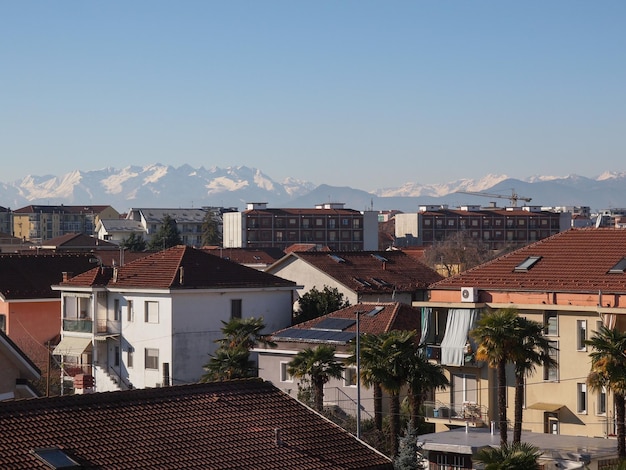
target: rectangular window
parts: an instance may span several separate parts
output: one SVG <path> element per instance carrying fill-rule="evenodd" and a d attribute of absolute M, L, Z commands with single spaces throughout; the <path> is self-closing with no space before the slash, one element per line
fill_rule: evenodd
<path fill-rule="evenodd" d="M 289 374 L 288 369 L 288 363 L 286 362 L 281 362 L 280 365 L 280 381 L 283 382 L 293 382 L 293 378 L 291 374 Z"/>
<path fill-rule="evenodd" d="M 587 388 L 586 383 L 577 383 L 577 397 L 578 395 L 577 404 L 577 409 L 578 413 L 587 413 Z"/>
<path fill-rule="evenodd" d="M 117 297 L 115 300 L 114 298 L 114 310 L 113 315 L 114 313 L 114 321 L 119 321 L 120 319 L 120 301 Z"/>
<path fill-rule="evenodd" d="M 550 341 L 549 343 L 551 347 L 549 354 L 552 359 L 556 362 L 556 365 L 551 367 L 544 366 L 544 381 L 558 381 L 558 341 Z"/>
<path fill-rule="evenodd" d="M 127 367 L 129 368 L 133 368 L 134 360 L 134 349 L 131 347 L 129 347 L 127 354 Z"/>
<path fill-rule="evenodd" d="M 357 373 L 356 368 L 352 367 L 349 367 L 344 370 L 344 386 L 347 387 L 355 387 L 357 384 Z"/>
<path fill-rule="evenodd" d="M 120 363 L 120 348 L 119 346 L 115 346 L 114 351 L 114 365 L 117 367 L 119 367 Z"/>
<path fill-rule="evenodd" d="M 585 342 L 587 339 L 587 320 L 577 320 L 577 349 L 580 351 L 586 351 L 587 349 Z"/>
<path fill-rule="evenodd" d="M 145 323 L 159 323 L 159 315 L 158 302 L 152 301 L 145 301 Z"/>
<path fill-rule="evenodd" d="M 127 300 L 127 321 L 129 322 L 133 322 L 134 320 L 133 301 L 131 300 Z"/>
<path fill-rule="evenodd" d="M 602 387 L 597 396 L 597 407 L 596 411 L 598 415 L 606 415 L 606 399 L 607 395 L 605 387 Z"/>
<path fill-rule="evenodd" d="M 545 334 L 548 335 L 554 336 L 558 335 L 558 319 L 556 311 L 544 311 L 544 320 Z"/>
<path fill-rule="evenodd" d="M 159 366 L 159 350 L 155 348 L 145 348 L 145 369 L 158 370 Z"/>
<path fill-rule="evenodd" d="M 231 319 L 241 319 L 242 317 L 242 299 L 231 299 Z"/>
<path fill-rule="evenodd" d="M 0 331 L 3 331 L 1 332 L 6 333 L 6 315 L 4 314 L 0 314 Z"/>

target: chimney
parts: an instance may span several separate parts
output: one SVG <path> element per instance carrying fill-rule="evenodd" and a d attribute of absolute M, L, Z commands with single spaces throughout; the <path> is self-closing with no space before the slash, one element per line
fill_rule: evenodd
<path fill-rule="evenodd" d="M 384 272 L 386 269 L 386 263 L 384 260 L 382 263 L 382 268 Z"/>
<path fill-rule="evenodd" d="M 66 282 L 73 277 L 73 273 L 71 272 L 62 272 L 62 282 Z"/>
<path fill-rule="evenodd" d="M 185 267 L 181 266 L 179 268 L 179 283 L 180 285 L 184 285 L 184 268 Z"/>

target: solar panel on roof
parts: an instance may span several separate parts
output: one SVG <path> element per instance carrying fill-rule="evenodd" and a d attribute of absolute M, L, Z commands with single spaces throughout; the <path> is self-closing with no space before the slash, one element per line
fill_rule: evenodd
<path fill-rule="evenodd" d="M 320 330 L 328 330 L 341 331 L 347 328 L 356 323 L 356 319 L 344 318 L 334 318 L 326 318 L 313 327 L 313 329 Z"/>
<path fill-rule="evenodd" d="M 382 306 L 377 306 L 369 312 L 366 314 L 369 316 L 374 316 L 381 312 L 385 308 Z"/>

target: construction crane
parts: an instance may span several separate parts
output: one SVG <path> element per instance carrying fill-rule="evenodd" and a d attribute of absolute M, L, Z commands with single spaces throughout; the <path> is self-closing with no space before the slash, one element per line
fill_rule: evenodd
<path fill-rule="evenodd" d="M 456 193 L 466 194 L 487 197 L 508 199 L 510 202 L 512 207 L 517 207 L 518 200 L 530 202 L 533 198 L 520 196 L 512 188 L 510 196 L 503 195 L 483 192 L 461 191 L 456 191 Z"/>

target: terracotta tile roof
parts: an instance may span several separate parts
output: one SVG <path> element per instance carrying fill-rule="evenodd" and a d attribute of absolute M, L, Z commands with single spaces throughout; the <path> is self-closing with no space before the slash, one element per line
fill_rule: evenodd
<path fill-rule="evenodd" d="M 210 247 L 212 248 L 203 247 L 202 250 L 215 256 L 233 261 L 242 264 L 263 264 L 268 265 L 274 263 L 286 254 L 279 248 L 261 248 L 257 249 L 243 248 L 228 248 Z"/>
<path fill-rule="evenodd" d="M 294 287 L 295 283 L 261 271 L 256 270 L 185 245 L 180 245 L 141 258 L 117 268 L 97 268 L 62 283 L 63 286 L 103 286 L 132 288 L 179 289 L 252 287 Z M 116 277 L 113 271 L 117 271 Z"/>
<path fill-rule="evenodd" d="M 329 318 L 336 318 L 352 320 L 356 320 L 356 314 L 360 311 L 359 324 L 359 331 L 364 334 L 378 334 L 394 330 L 421 330 L 421 309 L 397 302 L 362 302 L 328 314 L 315 319 L 309 320 L 275 332 L 274 336 L 293 328 L 304 330 L 310 330 L 315 329 L 324 321 Z M 356 332 L 356 322 L 340 330 L 346 332 Z M 374 312 L 379 309 L 378 313 L 371 315 L 367 313 Z"/>
<path fill-rule="evenodd" d="M 51 213 L 55 212 L 59 213 L 80 214 L 97 214 L 102 212 L 112 206 L 106 205 L 74 206 L 57 205 L 27 205 L 12 212 L 20 214 L 35 213 Z"/>
<path fill-rule="evenodd" d="M 292 253 L 287 256 L 295 256 L 312 265 L 356 292 L 364 294 L 385 293 L 391 293 L 395 291 L 408 292 L 428 287 L 429 285 L 442 279 L 442 276 L 430 268 L 401 251 L 388 251 L 304 252 Z M 273 266 L 279 265 L 280 261 Z M 271 266 L 268 270 L 272 270 Z"/>
<path fill-rule="evenodd" d="M 476 287 L 482 289 L 512 290 L 525 291 L 546 290 L 558 292 L 587 292 L 596 294 L 600 291 L 608 293 L 626 293 L 626 273 L 608 273 L 626 254 L 626 230 L 607 228 L 580 228 L 566 231 L 524 247 L 460 274 L 441 281 L 430 287 L 434 289 L 453 289 L 461 287 Z M 515 268 L 531 256 L 541 257 L 527 272 L 516 272 Z"/>
<path fill-rule="evenodd" d="M 52 291 L 51 286 L 60 283 L 63 277 L 63 272 L 78 274 L 92 269 L 94 265 L 89 261 L 92 256 L 88 253 L 58 254 L 37 254 L 0 254 L 0 294 L 7 299 L 14 299 L 60 298 L 60 292 Z"/>
<path fill-rule="evenodd" d="M 57 446 L 85 468 L 200 469 L 292 469 L 296 470 L 349 469 L 393 469 L 390 460 L 267 382 L 253 379 L 126 391 L 23 400 L 0 404 L 0 467 L 14 470 L 50 468 L 30 453 L 33 449 Z"/>
<path fill-rule="evenodd" d="M 115 248 L 118 246 L 108 241 L 103 240 L 81 233 L 70 233 L 64 235 L 43 241 L 41 246 L 48 247 L 62 248 L 77 247 L 96 247 L 101 246 Z"/>
<path fill-rule="evenodd" d="M 331 251 L 326 247 L 319 249 L 317 244 L 309 243 L 297 243 L 289 246 L 285 248 L 285 253 L 297 252 L 308 251 Z"/>

